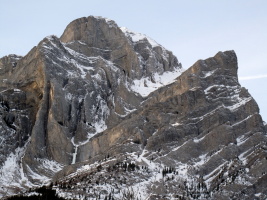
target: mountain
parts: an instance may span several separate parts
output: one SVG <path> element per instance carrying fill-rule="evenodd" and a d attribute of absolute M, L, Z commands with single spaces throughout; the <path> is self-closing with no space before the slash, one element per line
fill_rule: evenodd
<path fill-rule="evenodd" d="M 114 21 L 104 18 L 92 16 L 75 20 L 68 25 L 61 37 L 51 36 L 45 38 L 24 57 L 10 55 L 0 59 L 0 136 L 1 140 L 0 153 L 0 193 L 2 197 L 14 195 L 33 196 L 38 195 L 38 187 L 45 185 L 63 199 L 263 199 L 267 198 L 266 186 L 267 180 L 266 169 L 267 163 L 266 124 L 262 121 L 257 104 L 245 88 L 239 85 L 237 73 L 237 58 L 234 51 L 219 52 L 214 57 L 198 61 L 186 71 L 171 52 L 147 36 L 118 26 Z"/>

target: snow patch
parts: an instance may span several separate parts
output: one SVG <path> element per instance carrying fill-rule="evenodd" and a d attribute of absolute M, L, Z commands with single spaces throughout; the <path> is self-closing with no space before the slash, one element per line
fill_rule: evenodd
<path fill-rule="evenodd" d="M 254 194 L 254 196 L 259 197 L 263 194 L 261 193 L 258 193 Z"/>
<path fill-rule="evenodd" d="M 206 135 L 200 138 L 195 138 L 192 140 L 196 143 L 198 143 L 205 139 L 205 137 L 209 134 L 206 134 Z"/>
<path fill-rule="evenodd" d="M 235 110 L 241 106 L 246 104 L 248 102 L 252 100 L 252 97 L 247 97 L 249 98 L 245 98 L 241 99 L 240 97 L 237 101 L 239 101 L 237 103 L 231 106 L 224 106 L 230 110 L 234 111 Z M 249 117 L 251 117 L 250 115 Z"/>
<path fill-rule="evenodd" d="M 216 176 L 217 175 L 220 173 L 221 173 L 223 166 L 228 162 L 226 161 L 220 165 L 211 172 L 203 177 L 206 182 L 208 185 L 209 187 L 209 185 Z"/>
<path fill-rule="evenodd" d="M 18 89 L 14 89 L 14 92 L 20 92 L 22 90 Z"/>
<path fill-rule="evenodd" d="M 75 144 L 74 141 L 74 136 L 71 140 L 71 141 L 74 146 L 75 150 L 73 154 L 73 155 L 72 163 L 70 164 L 75 164 L 76 162 L 76 160 L 78 148 L 79 145 Z"/>
<path fill-rule="evenodd" d="M 37 181 L 42 185 L 46 185 L 50 183 L 51 181 L 51 177 L 56 173 L 61 170 L 65 166 L 53 160 L 43 159 L 39 159 L 39 161 L 41 164 L 39 168 L 43 169 L 43 170 L 47 175 L 48 176 L 38 173 L 34 172 L 30 167 L 30 166 L 27 165 L 27 171 L 29 176 L 36 181 Z"/>
<path fill-rule="evenodd" d="M 105 21 L 109 26 L 110 28 L 115 27 L 117 27 L 117 24 L 112 20 L 108 18 L 105 18 L 101 16 L 91 16 L 94 17 L 96 19 L 101 20 L 105 20 Z"/>
<path fill-rule="evenodd" d="M 250 182 L 243 177 L 239 176 L 237 176 L 235 180 L 235 183 L 242 185 L 244 185 L 248 186 L 252 185 Z"/>
<path fill-rule="evenodd" d="M 175 127 L 182 125 L 183 124 L 181 124 L 177 122 L 173 124 L 170 124 Z"/>
<path fill-rule="evenodd" d="M 71 101 L 73 99 L 73 95 L 71 93 L 67 93 L 66 95 L 65 93 L 65 99 L 68 99 L 66 100 Z"/>
<path fill-rule="evenodd" d="M 131 90 L 139 94 L 144 97 L 148 96 L 150 93 L 156 90 L 161 87 L 172 83 L 176 81 L 174 80 L 182 73 L 182 69 L 178 69 L 178 68 L 171 72 L 167 71 L 165 72 L 161 75 L 157 73 L 154 74 L 152 80 L 153 78 L 153 82 L 151 79 L 152 78 L 144 77 L 139 80 L 134 80 L 132 85 L 130 86 Z"/>
<path fill-rule="evenodd" d="M 134 42 L 135 43 L 145 39 L 147 39 L 150 44 L 151 44 L 152 48 L 158 46 L 162 46 L 160 45 L 154 40 L 144 34 L 134 32 L 130 30 L 125 27 L 122 27 L 120 28 L 127 38 L 131 38 L 132 42 Z"/>
<path fill-rule="evenodd" d="M 208 153 L 206 154 L 200 155 L 199 158 L 200 160 L 193 165 L 196 167 L 200 166 L 204 164 L 205 164 L 206 160 L 207 162 L 207 157 Z"/>
<path fill-rule="evenodd" d="M 205 75 L 201 78 L 205 78 L 210 76 L 214 74 L 217 70 L 216 68 L 215 70 L 204 72 L 203 70 L 203 75 Z"/>
<path fill-rule="evenodd" d="M 6 195 L 10 195 L 14 194 L 11 188 L 22 188 L 20 189 L 33 187 L 33 185 L 27 178 L 24 173 L 21 163 L 21 158 L 24 156 L 26 147 L 22 148 L 17 148 L 14 153 L 10 153 L 3 165 L 0 169 L 0 176 L 1 174 L 0 185 L 4 187 L 0 187 L 0 199 L 2 194 Z"/>
<path fill-rule="evenodd" d="M 107 129 L 107 125 L 105 123 L 106 118 L 107 118 L 110 113 L 110 111 L 105 100 L 104 101 L 100 95 L 99 96 L 98 94 L 97 99 L 99 103 L 99 111 L 98 115 L 95 116 L 95 122 L 91 125 L 95 128 L 95 132 L 94 134 L 89 137 L 91 137 L 96 134 L 102 132 Z"/>
<path fill-rule="evenodd" d="M 107 129 L 107 125 L 106 125 L 104 120 L 102 117 L 101 119 L 93 124 L 94 127 L 96 131 L 96 133 L 98 133 L 102 132 Z"/>
<path fill-rule="evenodd" d="M 239 160 L 241 160 L 244 166 L 245 165 L 246 165 L 248 161 L 247 158 L 248 157 L 254 153 L 255 152 L 251 149 L 253 148 L 251 148 L 249 149 L 238 156 Z"/>
<path fill-rule="evenodd" d="M 240 96 L 241 88 L 240 86 L 232 86 L 222 85 L 218 85 L 214 84 L 216 85 L 212 85 L 205 89 L 204 92 L 207 96 L 208 100 L 210 98 L 209 95 L 215 95 L 215 93 L 217 97 L 211 97 L 212 100 L 223 98 L 229 98 L 232 102 L 234 104 L 230 105 L 232 106 L 224 105 L 224 107 L 232 111 L 234 111 L 240 107 L 240 106 L 244 105 L 253 99 L 251 98 L 253 97 L 242 97 Z M 231 97 L 226 97 L 223 95 L 221 95 L 227 91 L 227 93 L 230 93 L 226 96 L 230 96 Z"/>
<path fill-rule="evenodd" d="M 28 174 L 32 179 L 37 180 L 44 184 L 45 184 L 49 183 L 51 179 L 46 176 L 42 175 L 39 174 L 35 172 L 27 165 L 27 168 Z"/>
<path fill-rule="evenodd" d="M 63 170 L 61 169 L 65 166 L 53 160 L 43 159 L 42 160 L 42 165 L 44 169 L 48 169 L 53 172 L 56 173 L 61 170 Z"/>
<path fill-rule="evenodd" d="M 246 142 L 249 138 L 250 137 L 246 137 L 245 134 L 243 135 L 239 136 L 241 137 L 236 138 L 237 146 L 240 146 Z"/>
<path fill-rule="evenodd" d="M 234 126 L 235 126 L 240 124 L 245 121 L 246 121 L 254 115 L 249 115 L 249 116 L 242 120 L 234 124 L 231 125 Z"/>

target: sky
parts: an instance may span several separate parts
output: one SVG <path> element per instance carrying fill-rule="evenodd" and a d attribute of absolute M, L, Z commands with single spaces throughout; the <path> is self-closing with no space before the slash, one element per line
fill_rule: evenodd
<path fill-rule="evenodd" d="M 133 31 L 143 33 L 157 41 L 160 44 L 174 53 L 185 69 L 191 66 L 198 60 L 214 56 L 219 51 L 233 50 L 237 53 L 239 67 L 238 74 L 241 85 L 247 88 L 250 93 L 256 100 L 260 108 L 260 112 L 264 120 L 267 121 L 267 64 L 266 60 L 267 56 L 267 0 L 261 0 L 246 1 L 242 0 L 223 0 L 219 1 L 209 0 L 169 0 L 165 1 L 159 0 L 137 0 L 131 1 L 115 0 L 111 1 L 107 0 L 77 0 L 73 1 L 67 0 L 48 0 L 44 1 L 28 0 L 23 1 L 19 0 L 0 0 L 1 11 L 0 14 L 0 57 L 11 54 L 25 55 L 45 37 L 51 35 L 60 36 L 68 24 L 75 19 L 92 15 L 105 17 L 114 20 L 119 26 L 126 27 Z"/>

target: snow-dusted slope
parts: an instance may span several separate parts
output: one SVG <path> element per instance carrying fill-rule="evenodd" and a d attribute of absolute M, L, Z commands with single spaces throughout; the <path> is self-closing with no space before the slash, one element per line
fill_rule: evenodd
<path fill-rule="evenodd" d="M 179 71 L 181 67 L 176 57 L 162 47 L 154 49 L 148 43 L 135 49 L 133 44 L 117 25 L 114 21 L 105 18 L 89 16 L 91 17 L 78 19 L 68 25 L 60 39 L 55 36 L 49 36 L 45 38 L 24 57 L 10 56 L 1 59 L 0 77 L 6 80 L 0 83 L 0 98 L 1 104 L 0 133 L 1 143 L 0 154 L 1 185 L 0 192 L 2 196 L 13 194 L 23 189 L 48 183 L 58 171 L 69 165 L 73 165 L 88 160 L 92 146 L 88 148 L 91 139 L 102 132 L 115 126 L 131 113 L 137 110 L 144 99 L 134 88 L 137 82 L 151 77 L 157 81 L 156 87 L 162 86 L 171 80 L 165 81 L 159 77 L 165 77 L 167 72 Z M 148 44 L 150 59 L 144 58 L 143 50 L 147 49 Z M 164 54 L 159 53 L 163 48 Z M 14 168 L 10 169 L 11 162 Z M 10 181 L 7 177 L 13 177 Z"/>
<path fill-rule="evenodd" d="M 138 93 L 143 97 L 147 96 L 158 88 L 171 83 L 175 81 L 175 80 L 183 71 L 181 64 L 176 62 L 172 57 L 172 53 L 164 48 L 164 47 L 149 37 L 143 34 L 131 31 L 125 27 L 121 27 L 121 29 L 130 42 L 133 47 L 137 52 L 137 54 L 140 64 L 143 68 L 146 75 L 138 79 L 134 79 L 130 87 L 134 92 Z M 164 71 L 164 69 L 168 68 L 166 62 L 169 63 L 173 62 L 176 63 L 170 71 Z M 151 69 L 149 67 L 150 63 L 154 63 L 152 74 L 150 71 Z M 159 54 L 161 56 L 159 59 Z"/>
<path fill-rule="evenodd" d="M 94 150 L 91 155 L 96 155 L 83 166 L 79 165 L 77 171 L 69 174 L 69 176 L 60 178 L 55 188 L 60 196 L 71 198 L 77 198 L 81 196 L 89 198 L 87 194 L 91 194 L 91 198 L 99 195 L 103 198 L 111 196 L 115 199 L 122 199 L 133 195 L 135 199 L 171 199 L 175 198 L 190 199 L 241 199 L 266 198 L 265 183 L 266 176 L 265 171 L 266 163 L 266 133 L 255 102 L 248 92 L 238 84 L 236 71 L 237 64 L 234 52 L 219 52 L 215 57 L 197 63 L 181 75 L 174 83 L 155 92 L 144 102 L 142 107 L 126 120 L 107 132 L 91 141 L 91 146 L 97 141 L 101 144 L 106 138 L 113 137 L 112 142 L 98 150 Z M 75 185 L 71 190 L 66 189 L 70 185 Z M 81 187 L 85 192 L 78 192 Z M 89 181 L 91 188 L 87 185 Z"/>
<path fill-rule="evenodd" d="M 136 43 L 141 42 L 143 40 L 147 40 L 152 47 L 155 47 L 162 46 L 156 42 L 156 41 L 149 37 L 144 34 L 140 33 L 134 32 L 125 27 L 122 27 L 120 28 L 123 32 L 131 41 L 131 42 Z"/>
<path fill-rule="evenodd" d="M 51 36 L 44 39 L 23 58 L 13 56 L 0 59 L 0 78 L 5 81 L 0 82 L 0 177 L 0 197 L 18 193 L 26 189 L 47 184 L 53 180 L 54 188 L 59 196 L 66 198 L 85 199 L 190 199 L 243 199 L 266 198 L 266 132 L 256 103 L 247 91 L 239 85 L 237 78 L 237 59 L 234 51 L 220 52 L 215 56 L 206 60 L 199 61 L 189 69 L 182 73 L 181 65 L 172 53 L 148 37 L 117 26 L 114 21 L 103 18 L 91 17 L 77 19 L 69 24 L 61 37 Z M 38 194 L 30 192 L 25 196 Z"/>
<path fill-rule="evenodd" d="M 161 87 L 165 86 L 174 82 L 179 75 L 180 75 L 183 70 L 179 68 L 171 72 L 165 72 L 162 74 L 161 75 L 157 73 L 153 74 L 152 77 L 144 77 L 139 80 L 137 79 L 136 78 L 130 86 L 131 90 L 139 94 L 144 97 L 148 96 L 150 93 L 156 90 Z"/>

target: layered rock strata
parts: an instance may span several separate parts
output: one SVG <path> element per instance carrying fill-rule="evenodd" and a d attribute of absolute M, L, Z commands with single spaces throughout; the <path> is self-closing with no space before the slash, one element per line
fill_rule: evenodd
<path fill-rule="evenodd" d="M 51 36 L 44 39 L 24 57 L 12 55 L 0 59 L 0 116 L 0 129 L 1 145 L 0 149 L 1 195 L 6 196 L 53 181 L 58 195 L 65 198 L 78 198 L 152 199 L 267 199 L 266 186 L 267 147 L 266 128 L 259 113 L 258 105 L 245 88 L 240 86 L 237 73 L 238 65 L 234 51 L 219 52 L 214 57 L 198 61 L 191 67 L 180 75 L 182 71 L 181 65 L 173 54 L 147 36 L 118 27 L 114 21 L 103 18 L 91 17 L 77 19 L 69 24 L 61 37 Z M 169 77 L 177 77 L 174 82 L 170 83 Z"/>

